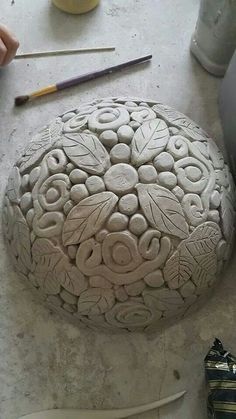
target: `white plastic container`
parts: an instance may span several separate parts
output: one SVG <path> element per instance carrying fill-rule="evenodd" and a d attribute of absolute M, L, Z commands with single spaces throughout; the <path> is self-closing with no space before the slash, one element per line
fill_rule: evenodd
<path fill-rule="evenodd" d="M 227 68 L 231 58 L 236 48 L 236 0 L 201 0 L 200 10 L 196 28 L 191 41 L 191 51 L 207 71 L 217 76 L 223 76 Z"/>
<path fill-rule="evenodd" d="M 221 85 L 219 101 L 220 113 L 224 135 L 224 140 L 226 151 L 227 149 L 229 163 L 234 177 L 235 183 L 236 181 L 236 121 L 236 50 L 230 63 L 223 81 Z"/>

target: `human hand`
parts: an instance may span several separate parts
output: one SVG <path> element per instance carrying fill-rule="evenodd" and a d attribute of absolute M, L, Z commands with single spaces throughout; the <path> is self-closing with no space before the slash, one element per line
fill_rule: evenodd
<path fill-rule="evenodd" d="M 0 67 L 9 64 L 13 59 L 19 46 L 19 43 L 15 36 L 11 33 L 5 25 L 0 25 Z"/>

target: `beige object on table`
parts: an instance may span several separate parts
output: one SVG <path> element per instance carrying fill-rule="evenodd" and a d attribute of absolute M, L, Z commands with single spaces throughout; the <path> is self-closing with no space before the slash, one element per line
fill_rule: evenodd
<path fill-rule="evenodd" d="M 186 393 L 186 391 L 183 391 L 176 394 L 160 400 L 144 405 L 131 408 L 120 409 L 104 410 L 94 410 L 68 409 L 70 410 L 59 409 L 44 411 L 31 414 L 18 418 L 21 419 L 121 419 L 125 418 L 141 413 L 156 409 L 171 403 L 183 397 Z"/>
<path fill-rule="evenodd" d="M 52 0 L 53 4 L 63 11 L 74 14 L 82 14 L 87 12 L 95 8 L 98 4 L 100 0 Z"/>

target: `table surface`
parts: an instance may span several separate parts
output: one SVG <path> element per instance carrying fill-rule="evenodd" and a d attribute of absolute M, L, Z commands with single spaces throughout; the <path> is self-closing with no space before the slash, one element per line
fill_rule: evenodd
<path fill-rule="evenodd" d="M 17 35 L 21 43 L 21 52 L 112 45 L 116 46 L 116 51 L 73 56 L 30 59 L 14 61 L 8 68 L 0 70 L 0 184 L 1 200 L 10 169 L 34 133 L 60 113 L 95 98 L 110 96 L 137 96 L 161 101 L 175 107 L 195 120 L 222 146 L 222 136 L 217 104 L 220 80 L 207 74 L 189 53 L 189 44 L 198 14 L 199 0 L 102 0 L 99 8 L 84 16 L 67 15 L 53 7 L 49 0 L 34 1 L 30 0 L 1 0 L 1 18 Z M 7 257 L 0 232 L 0 279 L 0 417 L 4 419 L 15 419 L 19 416 L 39 410 L 54 408 L 118 408 L 150 402 L 184 389 L 189 390 L 185 399 L 161 410 L 134 417 L 153 419 L 198 419 L 206 417 L 206 391 L 204 381 L 203 359 L 215 336 L 221 337 L 229 349 L 236 350 L 234 315 L 236 298 L 234 278 L 235 261 L 225 274 L 214 295 L 202 310 L 151 338 L 141 334 L 111 336 L 76 328 L 57 315 L 51 313 L 35 299 L 28 285 L 21 282 L 13 271 Z M 63 92 L 43 98 L 22 108 L 13 108 L 14 96 L 28 93 L 42 86 L 109 65 L 113 65 L 149 53 L 153 54 L 152 63 L 129 69 Z"/>

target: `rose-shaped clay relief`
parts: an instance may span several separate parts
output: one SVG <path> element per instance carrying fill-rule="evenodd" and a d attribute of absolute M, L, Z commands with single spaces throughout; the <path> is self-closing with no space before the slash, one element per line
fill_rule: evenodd
<path fill-rule="evenodd" d="M 28 281 L 41 293 L 48 304 L 81 324 L 100 330 L 132 331 L 153 330 L 173 318 L 180 318 L 189 312 L 189 308 L 199 302 L 204 294 L 215 284 L 231 253 L 234 235 L 235 189 L 232 177 L 217 146 L 200 127 L 184 115 L 160 103 L 124 98 L 110 98 L 97 100 L 61 115 L 34 137 L 10 174 L 3 205 L 3 224 L 6 241 L 13 265 L 21 278 Z"/>

